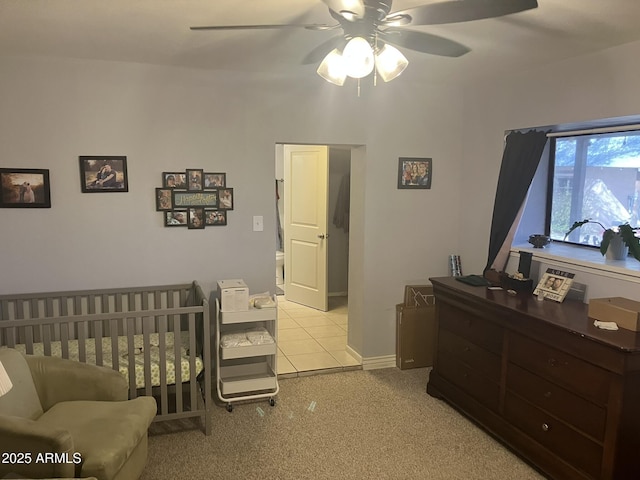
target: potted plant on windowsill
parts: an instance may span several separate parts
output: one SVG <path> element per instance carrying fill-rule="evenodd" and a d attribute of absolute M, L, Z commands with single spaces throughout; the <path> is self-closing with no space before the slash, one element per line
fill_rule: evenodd
<path fill-rule="evenodd" d="M 600 251 L 603 256 L 609 251 L 612 258 L 618 260 L 626 258 L 627 252 L 631 252 L 634 258 L 640 261 L 640 238 L 635 235 L 636 231 L 640 231 L 640 227 L 631 227 L 627 222 L 616 227 L 606 228 L 600 222 L 587 219 L 580 221 L 576 221 L 565 234 L 565 238 L 576 229 L 588 223 L 598 224 L 604 230 L 600 246 Z M 619 252 L 616 255 L 615 251 Z"/>

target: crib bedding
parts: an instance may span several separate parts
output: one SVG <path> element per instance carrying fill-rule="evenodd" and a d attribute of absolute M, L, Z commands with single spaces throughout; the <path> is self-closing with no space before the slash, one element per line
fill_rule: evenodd
<path fill-rule="evenodd" d="M 142 334 L 133 335 L 135 378 L 136 388 L 145 388 L 145 363 L 144 338 Z M 160 339 L 158 333 L 149 334 L 149 355 L 151 360 L 150 369 L 152 386 L 160 386 Z M 166 375 L 166 384 L 171 385 L 176 383 L 174 336 L 173 332 L 164 333 L 165 343 Z M 190 377 L 189 332 L 181 332 L 180 358 L 179 362 L 182 382 L 187 381 Z M 129 353 L 128 338 L 124 336 L 118 336 L 118 370 L 129 382 Z M 113 368 L 111 337 L 104 337 L 102 341 L 102 364 L 106 367 Z M 96 347 L 96 339 L 84 339 L 86 363 L 97 364 Z M 80 361 L 79 340 L 67 340 L 69 359 Z M 51 351 L 50 356 L 62 357 L 62 345 L 60 341 L 51 341 L 50 345 Z M 44 343 L 33 343 L 33 355 L 45 356 Z M 203 360 L 199 356 L 195 356 L 196 376 L 204 369 Z M 18 344 L 13 347 L 23 353 L 27 353 L 25 344 Z"/>

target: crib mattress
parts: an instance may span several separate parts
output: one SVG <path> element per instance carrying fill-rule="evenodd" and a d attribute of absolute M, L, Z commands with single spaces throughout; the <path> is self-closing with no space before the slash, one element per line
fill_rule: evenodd
<path fill-rule="evenodd" d="M 137 388 L 145 388 L 145 358 L 143 334 L 134 335 L 134 350 L 135 382 Z M 159 334 L 149 334 L 151 366 L 149 366 L 151 375 L 152 386 L 160 386 L 160 365 Z M 174 337 L 172 332 L 164 334 L 166 349 L 166 385 L 176 384 Z M 181 332 L 180 359 L 176 362 L 180 365 L 181 377 L 182 382 L 189 380 L 190 368 L 189 346 L 188 332 Z M 129 381 L 129 367 L 128 338 L 121 335 L 118 339 L 118 371 Z M 113 369 L 111 338 L 107 337 L 102 339 L 102 365 Z M 96 344 L 95 339 L 85 339 L 85 363 L 96 364 Z M 78 340 L 70 340 L 67 342 L 70 360 L 80 361 Z M 60 341 L 51 342 L 51 356 L 62 357 L 62 346 Z M 45 356 L 44 343 L 33 343 L 33 355 Z M 203 370 L 204 366 L 201 358 L 195 355 L 196 376 Z M 26 345 L 18 344 L 14 348 L 26 354 Z"/>

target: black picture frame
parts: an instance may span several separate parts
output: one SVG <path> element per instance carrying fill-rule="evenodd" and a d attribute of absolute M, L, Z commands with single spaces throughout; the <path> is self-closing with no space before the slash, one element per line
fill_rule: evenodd
<path fill-rule="evenodd" d="M 156 188 L 156 211 L 166 211 L 173 210 L 173 196 L 172 194 L 174 190 L 171 188 Z"/>
<path fill-rule="evenodd" d="M 205 229 L 205 219 L 204 208 L 198 207 L 196 208 L 187 208 L 187 224 L 189 229 Z"/>
<path fill-rule="evenodd" d="M 187 183 L 186 179 L 187 177 L 185 172 L 162 172 L 162 184 L 163 188 L 187 189 Z"/>
<path fill-rule="evenodd" d="M 196 191 L 184 191 L 173 189 L 172 192 L 172 204 L 174 209 L 194 207 L 213 208 L 218 208 L 218 203 L 219 193 L 217 189 L 198 192 Z"/>
<path fill-rule="evenodd" d="M 203 173 L 203 169 L 186 169 L 187 185 L 187 190 L 191 192 L 196 191 L 202 191 L 204 182 Z"/>
<path fill-rule="evenodd" d="M 127 156 L 79 156 L 81 189 L 83 193 L 103 193 L 128 192 Z M 112 177 L 110 172 L 114 172 Z"/>
<path fill-rule="evenodd" d="M 205 219 L 205 224 L 207 227 L 212 226 L 223 226 L 227 225 L 227 214 L 226 210 L 210 209 L 204 209 Z"/>
<path fill-rule="evenodd" d="M 204 189 L 206 190 L 222 188 L 226 187 L 226 173 L 214 172 L 204 172 Z"/>
<path fill-rule="evenodd" d="M 172 210 L 163 212 L 164 222 L 164 226 L 169 227 L 187 227 L 187 210 Z"/>
<path fill-rule="evenodd" d="M 433 175 L 433 165 L 432 158 L 421 158 L 399 157 L 398 170 L 397 189 L 430 189 Z"/>
<path fill-rule="evenodd" d="M 234 201 L 233 188 L 219 188 L 218 191 L 218 210 L 234 210 Z"/>
<path fill-rule="evenodd" d="M 0 208 L 51 208 L 49 169 L 0 168 Z"/>

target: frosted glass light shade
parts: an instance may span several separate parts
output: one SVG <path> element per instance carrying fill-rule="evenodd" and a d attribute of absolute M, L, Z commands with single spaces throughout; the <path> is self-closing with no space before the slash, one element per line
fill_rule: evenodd
<path fill-rule="evenodd" d="M 354 37 L 345 45 L 342 55 L 344 61 L 347 75 L 353 78 L 362 78 L 368 75 L 373 71 L 374 65 L 374 56 L 373 51 L 368 41 L 361 37 Z"/>
<path fill-rule="evenodd" d="M 344 60 L 338 49 L 334 49 L 325 57 L 317 69 L 317 74 L 329 82 L 339 86 L 343 86 L 345 82 L 347 74 L 345 69 Z"/>
<path fill-rule="evenodd" d="M 375 57 L 375 63 L 377 71 L 381 78 L 386 82 L 392 80 L 401 74 L 405 70 L 408 65 L 408 61 L 404 55 L 397 49 L 391 45 L 385 44 Z"/>
<path fill-rule="evenodd" d="M 2 363 L 0 361 L 0 396 L 2 396 L 9 392 L 13 386 L 13 385 Z"/>

